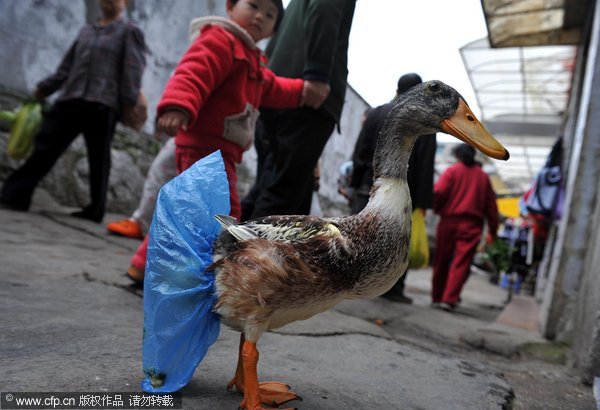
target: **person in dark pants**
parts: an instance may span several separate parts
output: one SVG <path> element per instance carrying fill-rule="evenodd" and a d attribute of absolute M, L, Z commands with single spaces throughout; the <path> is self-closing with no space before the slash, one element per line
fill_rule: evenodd
<path fill-rule="evenodd" d="M 242 202 L 242 220 L 269 215 L 284 214 L 309 214 L 314 187 L 314 169 L 331 134 L 340 118 L 346 90 L 348 41 L 356 0 L 292 0 L 287 8 L 279 30 L 270 41 L 266 51 L 269 58 L 269 66 L 277 75 L 314 81 L 315 92 L 327 97 L 319 109 L 304 107 L 284 110 L 262 109 L 260 118 L 261 126 L 257 128 L 255 142 L 259 155 L 257 167 L 257 179 L 250 193 Z"/>
<path fill-rule="evenodd" d="M 44 114 L 40 133 L 36 137 L 34 151 L 25 164 L 9 176 L 2 189 L 0 196 L 0 204 L 5 208 L 24 211 L 29 209 L 33 192 L 41 180 L 51 169 L 60 156 L 80 133 L 84 135 L 89 167 L 90 205 L 71 215 L 97 222 L 102 222 L 105 210 L 111 161 L 110 150 L 116 124 L 121 112 L 134 109 L 138 99 L 145 62 L 146 47 L 143 34 L 132 21 L 125 20 L 122 16 L 127 4 L 127 0 L 99 0 L 102 16 L 96 23 L 85 25 L 63 59 L 56 72 L 38 84 L 33 96 L 40 100 L 61 89 L 61 94 L 50 110 Z"/>
<path fill-rule="evenodd" d="M 396 96 L 393 101 L 375 108 L 368 113 L 356 143 L 353 155 L 353 168 L 350 186 L 353 188 L 350 203 L 352 213 L 358 213 L 366 206 L 373 181 L 373 156 L 378 136 L 384 123 L 396 100 L 400 95 L 416 85 L 422 83 L 421 77 L 413 72 L 400 77 L 397 84 Z M 431 209 L 433 204 L 434 159 L 437 145 L 435 134 L 420 137 L 416 142 L 410 155 L 407 177 L 413 209 L 420 209 L 424 214 L 426 209 Z M 383 297 L 403 303 L 412 303 L 412 299 L 404 294 L 405 283 L 407 271 L 398 281 Z"/>

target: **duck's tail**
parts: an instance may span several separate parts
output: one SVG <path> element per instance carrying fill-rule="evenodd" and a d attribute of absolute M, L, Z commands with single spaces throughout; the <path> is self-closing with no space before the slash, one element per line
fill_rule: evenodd
<path fill-rule="evenodd" d="M 163 187 L 160 192 L 149 235 L 148 254 L 144 283 L 144 313 L 143 368 L 145 376 L 142 382 L 143 390 L 149 392 L 175 392 L 187 384 L 209 348 L 219 336 L 220 318 L 212 310 L 215 302 L 213 273 L 205 270 L 212 262 L 213 243 L 220 230 L 220 226 L 213 216 L 217 214 L 227 214 L 229 210 L 229 186 L 220 153 L 216 152 L 198 162 Z"/>

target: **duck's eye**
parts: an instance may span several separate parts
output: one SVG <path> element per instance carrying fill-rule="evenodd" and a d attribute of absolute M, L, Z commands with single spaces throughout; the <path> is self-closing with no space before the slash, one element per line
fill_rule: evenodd
<path fill-rule="evenodd" d="M 440 88 L 438 83 L 436 82 L 432 82 L 431 84 L 430 82 L 429 88 L 431 91 L 435 91 L 434 92 L 439 90 L 439 88 Z"/>

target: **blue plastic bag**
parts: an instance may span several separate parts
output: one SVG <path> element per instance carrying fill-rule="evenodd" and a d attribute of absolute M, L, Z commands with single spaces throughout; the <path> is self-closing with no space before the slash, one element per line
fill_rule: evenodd
<path fill-rule="evenodd" d="M 212 262 L 213 243 L 220 230 L 220 226 L 214 218 L 215 214 L 229 214 L 230 206 L 228 181 L 221 155 L 218 151 L 200 160 L 161 188 L 149 234 L 148 252 L 144 284 L 144 311 L 143 368 L 145 376 L 141 386 L 145 392 L 176 392 L 188 383 L 196 368 L 218 336 L 220 327 L 219 316 L 212 311 L 215 302 L 213 273 L 204 271 Z"/>

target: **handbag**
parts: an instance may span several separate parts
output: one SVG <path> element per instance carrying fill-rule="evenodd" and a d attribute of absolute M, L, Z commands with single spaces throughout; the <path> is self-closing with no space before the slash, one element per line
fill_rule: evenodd
<path fill-rule="evenodd" d="M 146 97 L 144 93 L 140 90 L 136 104 L 133 106 L 126 106 L 122 107 L 120 115 L 120 122 L 124 125 L 137 131 L 140 131 L 145 123 L 148 117 L 148 102 Z"/>
<path fill-rule="evenodd" d="M 412 214 L 412 222 L 410 246 L 408 258 L 409 260 L 408 269 L 417 269 L 427 267 L 429 263 L 430 254 L 425 222 L 422 209 L 415 209 Z"/>

